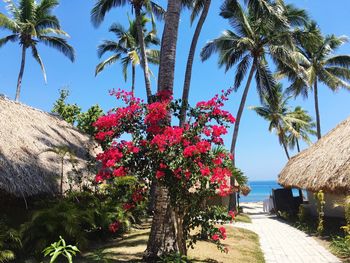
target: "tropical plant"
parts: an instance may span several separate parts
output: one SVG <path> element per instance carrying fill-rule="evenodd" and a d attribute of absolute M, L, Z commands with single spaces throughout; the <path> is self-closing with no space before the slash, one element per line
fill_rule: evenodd
<path fill-rule="evenodd" d="M 279 66 L 281 75 L 287 76 L 292 82 L 291 86 L 287 90 L 295 96 L 301 95 L 307 98 L 310 91 L 314 91 L 314 99 L 316 116 L 317 134 L 319 140 L 321 137 L 321 127 L 318 96 L 318 84 L 320 82 L 327 86 L 333 91 L 343 88 L 350 89 L 350 55 L 334 55 L 334 52 L 343 44 L 348 40 L 345 36 L 337 37 L 334 35 L 328 35 L 323 37 L 316 23 L 312 22 L 306 26 L 304 30 L 296 32 L 297 46 L 298 52 L 300 55 L 298 57 L 298 62 L 303 69 L 304 74 L 300 74 L 293 69 L 283 66 Z"/>
<path fill-rule="evenodd" d="M 190 89 L 190 86 L 192 74 L 192 70 L 194 58 L 198 41 L 202 28 L 208 14 L 211 4 L 211 0 L 197 0 L 193 1 L 189 0 L 183 0 L 185 5 L 189 7 L 191 11 L 191 25 L 200 13 L 200 16 L 192 39 L 187 61 L 184 82 L 182 97 L 182 106 L 179 117 L 180 121 L 180 126 L 184 125 L 186 118 L 186 114 Z"/>
<path fill-rule="evenodd" d="M 155 190 L 155 206 L 151 229 L 151 233 L 148 242 L 144 257 L 144 261 L 152 262 L 160 256 L 174 252 L 179 252 L 179 246 L 177 246 L 176 232 L 174 225 L 175 223 L 172 217 L 168 217 L 172 212 L 172 207 L 169 201 L 170 197 L 167 188 L 156 183 L 154 188 Z M 173 93 L 177 43 L 181 9 L 182 5 L 181 0 L 174 0 L 169 2 L 168 0 L 163 33 L 162 35 L 160 61 L 158 79 L 158 91 L 169 91 L 168 95 L 168 99 L 171 99 L 171 94 Z M 163 226 L 160 229 L 159 226 Z"/>
<path fill-rule="evenodd" d="M 300 136 L 298 132 L 295 128 L 300 126 L 305 125 L 305 121 L 296 117 L 300 117 L 290 110 L 288 106 L 288 102 L 291 97 L 282 92 L 282 85 L 278 83 L 272 90 L 275 94 L 272 96 L 268 95 L 264 95 L 261 106 L 254 106 L 249 108 L 253 110 L 259 115 L 269 122 L 269 128 L 268 128 L 270 132 L 275 131 L 277 134 L 280 143 L 283 147 L 285 152 L 288 159 L 291 159 L 288 150 L 288 142 L 286 133 L 288 132 L 294 134 L 295 138 L 296 137 Z"/>
<path fill-rule="evenodd" d="M 73 257 L 76 256 L 77 252 L 80 252 L 78 248 L 75 246 L 71 245 L 67 245 L 65 240 L 60 236 L 58 241 L 53 243 L 49 246 L 43 250 L 44 257 L 50 256 L 50 263 L 54 263 L 59 257 L 63 257 L 66 258 L 68 263 L 73 263 Z"/>
<path fill-rule="evenodd" d="M 49 149 L 45 150 L 45 152 L 50 152 L 54 153 L 59 157 L 60 161 L 60 194 L 62 198 L 64 194 L 63 190 L 64 176 L 64 164 L 66 156 L 68 156 L 70 164 L 74 167 L 76 163 L 77 162 L 75 153 L 68 147 L 66 146 L 57 146 Z"/>
<path fill-rule="evenodd" d="M 201 53 L 202 60 L 206 60 L 214 53 L 219 53 L 219 59 L 218 63 L 220 67 L 225 66 L 225 70 L 227 71 L 237 64 L 236 74 L 234 84 L 234 89 L 237 90 L 249 69 L 247 82 L 242 97 L 236 119 L 230 152 L 234 155 L 241 118 L 253 76 L 255 74 L 257 90 L 261 99 L 267 94 L 273 97 L 273 88 L 277 85 L 272 75 L 267 60 L 268 55 L 274 61 L 298 70 L 294 57 L 295 54 L 292 34 L 290 30 L 290 23 L 305 19 L 304 14 L 300 13 L 301 17 L 289 15 L 296 13 L 297 9 L 292 6 L 286 7 L 282 5 L 283 1 L 278 1 L 273 5 L 266 1 L 264 5 L 258 4 L 263 1 L 249 1 L 248 5 L 246 9 L 241 6 L 238 1 L 232 0 L 226 0 L 222 6 L 220 15 L 228 20 L 234 31 L 227 30 L 219 37 L 207 43 Z"/>
<path fill-rule="evenodd" d="M 96 129 L 93 125 L 93 124 L 99 117 L 103 115 L 103 111 L 100 106 L 98 104 L 91 106 L 86 112 L 82 112 L 78 115 L 77 120 L 77 128 L 81 131 L 82 131 L 91 136 L 94 136 L 96 133 Z"/>
<path fill-rule="evenodd" d="M 247 5 L 246 8 L 240 5 L 239 1 L 233 0 L 225 0 L 221 8 L 221 16 L 229 21 L 234 30 L 227 30 L 219 37 L 207 43 L 201 52 L 201 57 L 203 61 L 208 59 L 214 53 L 219 53 L 218 67 L 225 66 L 225 71 L 227 71 L 237 64 L 235 80 L 233 88 L 237 91 L 248 72 L 247 81 L 241 99 L 236 118 L 230 151 L 234 155 L 242 116 L 248 94 L 254 74 L 255 74 L 256 86 L 260 99 L 266 94 L 274 95 L 271 92 L 276 83 L 270 71 L 267 58 L 270 57 L 275 63 L 285 64 L 298 71 L 298 66 L 295 61 L 294 42 L 291 30 L 291 25 L 301 23 L 308 18 L 305 13 L 291 5 L 285 5 L 283 1 L 279 1 L 273 2 L 261 0 L 254 0 L 246 1 Z M 230 209 L 234 209 L 236 205 L 236 200 L 234 194 L 230 198 Z M 233 162 L 235 165 L 235 158 Z"/>
<path fill-rule="evenodd" d="M 99 26 L 103 21 L 107 12 L 109 12 L 112 8 L 117 7 L 121 7 L 129 3 L 132 7 L 132 10 L 135 12 L 137 33 L 140 47 L 141 60 L 141 64 L 143 69 L 144 74 L 145 84 L 148 101 L 150 101 L 152 96 L 151 85 L 150 80 L 148 60 L 146 52 L 146 46 L 144 40 L 144 34 L 142 26 L 142 22 L 143 16 L 142 11 L 146 11 L 146 13 L 150 14 L 152 18 L 153 29 L 155 30 L 154 15 L 159 19 L 162 19 L 165 12 L 162 7 L 157 4 L 153 1 L 149 0 L 132 0 L 128 1 L 124 0 L 96 0 L 95 5 L 91 12 L 91 18 L 92 22 L 95 26 Z"/>
<path fill-rule="evenodd" d="M 20 234 L 16 230 L 9 227 L 5 222 L 1 221 L 0 222 L 0 263 L 10 262 L 16 258 L 14 250 L 18 249 L 22 246 Z"/>
<path fill-rule="evenodd" d="M 94 210 L 88 209 L 81 209 L 71 201 L 64 199 L 56 201 L 46 202 L 46 207 L 34 212 L 30 220 L 22 225 L 21 230 L 23 238 L 24 251 L 28 254 L 40 255 L 44 248 L 57 240 L 57 235 L 63 236 L 67 242 L 76 244 L 83 249 L 88 243 L 87 230 L 92 229 L 95 222 L 94 215 L 95 217 Z"/>
<path fill-rule="evenodd" d="M 9 16 L 0 13 L 0 28 L 11 31 L 11 34 L 0 39 L 0 47 L 10 41 L 15 42 L 17 40 L 22 48 L 22 59 L 17 83 L 16 96 L 15 98 L 17 102 L 20 96 L 22 80 L 25 66 L 27 49 L 31 49 L 34 59 L 39 63 L 46 83 L 46 74 L 44 65 L 37 48 L 37 44 L 40 43 L 56 49 L 71 60 L 73 63 L 75 56 L 73 47 L 68 44 L 65 38 L 69 35 L 62 30 L 58 18 L 52 14 L 52 10 L 59 4 L 58 0 L 41 0 L 39 4 L 36 0 L 20 0 L 18 6 L 11 0 L 3 0 L 7 5 L 7 10 L 9 10 Z"/>
<path fill-rule="evenodd" d="M 294 129 L 297 133 L 291 132 L 287 132 L 287 140 L 289 148 L 294 149 L 295 145 L 297 147 L 297 151 L 300 152 L 300 147 L 299 140 L 301 139 L 309 145 L 311 145 L 311 140 L 309 136 L 312 135 L 316 135 L 316 131 L 314 129 L 316 125 L 313 121 L 311 116 L 308 113 L 308 112 L 299 106 L 296 106 L 292 114 L 297 120 L 301 120 L 304 122 L 292 122 L 292 125 Z"/>
<path fill-rule="evenodd" d="M 73 125 L 74 125 L 77 119 L 77 117 L 80 113 L 81 112 L 81 108 L 76 104 L 67 104 L 66 101 L 70 93 L 68 89 L 64 88 L 59 90 L 60 95 L 58 99 L 55 102 L 51 111 L 52 113 L 56 113 L 63 119 L 67 122 Z"/>
<path fill-rule="evenodd" d="M 140 43 L 138 36 L 136 25 L 136 21 L 129 20 L 129 28 L 125 29 L 121 24 L 114 24 L 110 27 L 109 31 L 115 34 L 117 38 L 117 41 L 107 40 L 103 41 L 103 43 L 98 46 L 98 57 L 100 58 L 107 52 L 113 52 L 114 54 L 96 66 L 95 75 L 99 74 L 106 66 L 114 63 L 118 60 L 120 60 L 122 64 L 124 79 L 127 80 L 127 74 L 128 68 L 131 64 L 132 72 L 132 92 L 134 92 L 135 86 L 136 66 L 139 65 L 141 56 Z M 159 45 L 159 41 L 154 30 L 147 32 L 146 27 L 147 23 L 150 21 L 147 17 L 143 16 L 141 18 L 141 25 L 144 38 L 143 42 L 145 46 L 145 50 L 147 61 L 154 64 L 159 64 L 159 50 L 149 49 L 150 45 Z M 150 70 L 149 68 L 149 73 L 153 73 Z"/>

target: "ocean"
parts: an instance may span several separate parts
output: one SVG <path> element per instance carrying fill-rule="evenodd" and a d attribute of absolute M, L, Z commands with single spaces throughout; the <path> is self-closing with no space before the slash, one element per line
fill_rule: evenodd
<path fill-rule="evenodd" d="M 251 191 L 248 196 L 246 196 L 240 195 L 240 202 L 258 202 L 262 201 L 267 198 L 271 195 L 273 189 L 281 188 L 280 184 L 279 186 L 277 182 L 278 181 L 249 181 L 248 183 L 249 187 L 250 185 Z"/>

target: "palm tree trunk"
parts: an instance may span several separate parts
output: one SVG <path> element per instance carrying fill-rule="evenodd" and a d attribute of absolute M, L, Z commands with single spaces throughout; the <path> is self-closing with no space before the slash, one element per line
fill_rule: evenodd
<path fill-rule="evenodd" d="M 300 153 L 300 148 L 299 141 L 300 140 L 296 139 L 296 143 L 298 152 Z"/>
<path fill-rule="evenodd" d="M 22 57 L 20 70 L 17 83 L 17 87 L 16 92 L 15 101 L 19 101 L 20 94 L 22 81 L 24 70 L 26 58 L 26 48 L 23 44 L 22 49 Z"/>
<path fill-rule="evenodd" d="M 242 115 L 246 101 L 251 82 L 254 74 L 256 65 L 255 64 L 255 60 L 254 60 L 250 71 L 244 91 L 241 100 L 238 112 L 237 113 L 233 136 L 231 146 L 231 155 L 235 155 L 235 150 L 237 138 L 238 136 L 239 127 Z M 234 193 L 230 195 L 229 206 L 229 210 L 235 210 L 236 208 L 236 194 Z M 232 187 L 235 183 L 235 178 L 231 178 L 231 185 Z M 235 156 L 234 156 L 233 161 L 232 160 L 234 167 L 235 165 Z"/>
<path fill-rule="evenodd" d="M 186 114 L 188 102 L 192 72 L 193 62 L 198 41 L 202 28 L 208 14 L 209 9 L 211 4 L 211 0 L 206 0 L 200 17 L 197 24 L 192 40 L 188 57 L 187 62 L 185 76 L 183 91 L 182 98 L 182 104 L 180 112 L 180 127 L 181 125 L 182 127 L 186 120 Z"/>
<path fill-rule="evenodd" d="M 63 196 L 63 187 L 64 171 L 64 155 L 61 160 L 61 171 L 60 186 L 60 192 L 62 198 Z"/>
<path fill-rule="evenodd" d="M 318 89 L 317 80 L 315 80 L 314 87 L 314 91 L 315 107 L 316 116 L 317 132 L 317 136 L 319 140 L 321 137 L 321 129 L 319 108 L 318 97 Z"/>
<path fill-rule="evenodd" d="M 141 11 L 141 6 L 135 6 L 136 23 L 138 39 L 140 47 L 141 55 L 141 64 L 143 69 L 147 98 L 148 102 L 150 102 L 152 97 L 151 85 L 150 81 L 149 68 L 148 61 L 146 53 L 146 49 L 144 39 L 144 35 L 142 26 L 141 22 L 142 18 Z"/>
<path fill-rule="evenodd" d="M 175 252 L 179 252 L 179 247 L 177 242 L 176 223 L 174 211 L 170 203 L 170 196 L 167 188 L 161 185 L 156 185 L 156 198 L 154 215 L 150 234 L 146 250 L 144 254 L 144 261 L 149 262 L 156 262 L 162 255 Z M 181 0 L 169 0 L 168 2 L 164 28 L 162 37 L 158 83 L 158 91 L 168 90 L 172 92 L 173 90 L 175 63 L 179 21 L 180 20 Z"/>
<path fill-rule="evenodd" d="M 290 156 L 285 142 L 283 138 L 282 143 L 283 147 L 286 154 L 288 161 L 290 158 Z"/>
<path fill-rule="evenodd" d="M 135 67 L 135 65 L 132 65 L 132 86 L 131 90 L 133 95 L 134 95 L 135 89 L 135 78 L 136 74 L 135 70 L 136 72 Z"/>

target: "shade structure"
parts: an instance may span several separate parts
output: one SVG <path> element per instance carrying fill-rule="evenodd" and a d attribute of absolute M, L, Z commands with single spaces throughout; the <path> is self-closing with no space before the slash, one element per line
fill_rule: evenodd
<path fill-rule="evenodd" d="M 290 159 L 279 175 L 278 182 L 285 187 L 293 187 L 305 189 L 315 192 L 321 190 L 331 193 L 345 195 L 350 194 L 350 117 L 349 117 L 324 136 L 317 142 L 307 149 Z"/>

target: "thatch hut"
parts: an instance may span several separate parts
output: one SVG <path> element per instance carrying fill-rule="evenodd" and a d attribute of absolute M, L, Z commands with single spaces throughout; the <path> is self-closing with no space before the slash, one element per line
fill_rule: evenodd
<path fill-rule="evenodd" d="M 64 191 L 70 187 L 81 187 L 88 178 L 93 178 L 93 172 L 90 168 L 89 159 L 94 156 L 96 152 L 96 145 L 90 137 L 80 132 L 74 127 L 58 117 L 40 110 L 0 97 L 0 201 L 4 200 L 8 197 L 12 197 L 28 199 L 30 197 L 47 195 L 52 196 L 60 192 L 60 177 L 63 171 L 64 178 L 63 183 Z M 54 151 L 58 149 L 67 149 L 67 154 L 62 157 Z"/>
<path fill-rule="evenodd" d="M 304 189 L 309 190 L 308 194 L 311 212 L 315 215 L 316 211 L 315 200 L 312 193 L 322 190 L 325 194 L 325 202 L 326 200 L 325 212 L 326 216 L 343 216 L 344 210 L 340 207 L 335 207 L 335 204 L 343 200 L 345 196 L 350 195 L 350 117 L 332 130 L 313 145 L 292 158 L 290 160 L 282 171 L 279 176 L 278 182 L 285 187 Z"/>

